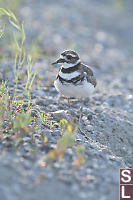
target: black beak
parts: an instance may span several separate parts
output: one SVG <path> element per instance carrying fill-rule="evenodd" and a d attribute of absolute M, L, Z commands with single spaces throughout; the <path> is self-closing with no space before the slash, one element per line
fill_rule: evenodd
<path fill-rule="evenodd" d="M 65 62 L 65 60 L 61 58 L 59 58 L 59 59 L 52 63 L 52 65 L 59 64 L 61 64 Z"/>

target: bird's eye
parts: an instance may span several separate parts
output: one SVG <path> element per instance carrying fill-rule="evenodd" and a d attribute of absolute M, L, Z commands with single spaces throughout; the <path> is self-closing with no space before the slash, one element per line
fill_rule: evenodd
<path fill-rule="evenodd" d="M 72 58 L 72 56 L 71 55 L 67 55 L 66 57 L 68 60 Z"/>

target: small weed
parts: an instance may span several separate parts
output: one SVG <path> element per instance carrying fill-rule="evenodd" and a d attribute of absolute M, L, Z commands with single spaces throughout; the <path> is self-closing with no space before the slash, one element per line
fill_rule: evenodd
<path fill-rule="evenodd" d="M 18 130 L 24 133 L 28 133 L 29 131 L 29 124 L 30 124 L 32 120 L 31 116 L 29 112 L 27 112 L 21 111 L 23 112 L 19 112 L 17 113 L 13 122 L 13 129 L 17 131 L 18 133 Z"/>
<path fill-rule="evenodd" d="M 47 114 L 44 112 L 38 111 L 38 117 L 40 118 L 42 125 L 45 125 L 43 126 L 47 127 L 51 129 L 52 123 L 49 122 Z"/>
<path fill-rule="evenodd" d="M 71 148 L 73 147 L 76 139 L 77 128 L 76 124 L 73 124 L 64 119 L 62 119 L 60 123 L 62 127 L 63 136 L 59 139 L 57 143 L 57 147 L 53 150 L 50 151 L 46 157 L 45 156 L 46 161 L 49 160 L 57 161 L 61 159 L 64 156 L 66 149 Z M 76 150 L 76 159 L 74 163 L 72 164 L 75 165 L 77 167 L 85 162 L 84 151 L 84 146 L 81 145 L 77 145 Z"/>
<path fill-rule="evenodd" d="M 5 25 L 4 24 L 3 28 L 0 29 L 0 39 L 3 37 L 5 29 Z"/>
<path fill-rule="evenodd" d="M 8 20 L 11 25 L 16 29 L 19 34 L 19 38 L 18 39 L 16 35 L 14 35 L 14 41 L 16 48 L 15 58 L 14 63 L 14 70 L 15 82 L 14 97 L 13 97 L 15 102 L 16 101 L 18 97 L 23 97 L 23 96 L 26 92 L 28 96 L 28 107 L 30 107 L 31 103 L 31 94 L 30 96 L 32 85 L 33 83 L 37 72 L 32 72 L 32 61 L 31 56 L 27 56 L 27 65 L 28 65 L 27 70 L 28 77 L 27 78 L 27 82 L 25 86 L 25 88 L 21 95 L 17 96 L 18 80 L 19 80 L 21 75 L 22 75 L 23 70 L 23 66 L 26 64 L 25 62 L 26 54 L 24 45 L 25 43 L 26 37 L 24 29 L 24 22 L 20 23 L 12 11 L 1 8 L 0 9 L 0 16 L 4 16 L 4 15 L 8 17 Z"/>
<path fill-rule="evenodd" d="M 61 129 L 62 129 L 61 131 L 63 135 L 62 136 L 57 142 L 57 147 L 53 150 L 50 151 L 47 156 L 45 156 L 44 160 L 45 162 L 54 161 L 58 161 L 63 158 L 65 153 L 68 148 L 73 148 L 73 147 L 75 143 L 77 131 L 77 125 L 69 122 L 67 120 L 63 119 L 60 122 Z M 85 163 L 85 149 L 84 145 L 77 145 L 76 147 L 75 154 L 75 161 L 72 163 L 76 168 L 80 166 L 80 165 Z"/>
<path fill-rule="evenodd" d="M 31 116 L 31 95 L 30 95 L 32 87 L 36 74 L 36 73 L 32 72 L 32 61 L 31 56 L 27 56 L 26 55 L 25 49 L 24 45 L 26 37 L 24 29 L 24 23 L 20 23 L 12 11 L 6 9 L 0 8 L 0 16 L 7 16 L 9 21 L 10 25 L 15 28 L 14 37 L 14 42 L 16 46 L 14 65 L 14 69 L 15 85 L 13 97 L 9 95 L 10 91 L 7 85 L 7 81 L 1 83 L 0 88 L 0 109 L 1 107 L 0 116 L 0 124 L 1 132 L 5 133 L 4 132 L 3 127 L 5 123 L 6 122 L 7 122 L 9 127 L 5 130 L 9 132 L 8 133 L 17 135 L 18 138 L 18 136 L 22 136 L 29 133 L 30 131 L 34 133 L 34 129 L 35 125 L 34 120 Z M 20 80 L 20 76 L 24 70 L 23 71 L 23 66 L 26 65 L 26 57 L 27 57 L 27 79 L 24 90 L 21 94 L 17 95 L 18 83 L 19 78 Z M 28 99 L 28 103 L 24 101 L 23 102 L 23 97 L 27 92 Z M 19 38 L 15 35 L 16 31 L 19 33 Z M 27 109 L 26 110 L 23 108 L 25 104 L 27 105 Z M 1 32 L 1 36 L 2 35 L 4 31 L 4 27 Z"/>
<path fill-rule="evenodd" d="M 3 81 L 1 85 L 0 86 L 0 126 L 2 129 L 3 121 L 4 121 L 6 117 L 6 112 L 7 114 L 9 109 L 10 103 L 10 99 L 9 95 L 8 88 L 6 85 L 6 80 L 4 83 Z"/>
<path fill-rule="evenodd" d="M 53 150 L 51 150 L 45 158 L 46 161 L 53 160 L 53 161 L 57 161 L 59 160 L 64 156 L 66 149 L 73 146 L 76 138 L 76 134 L 77 128 L 75 125 L 76 124 L 71 124 L 71 123 L 63 119 L 62 121 L 61 119 L 61 124 L 63 124 L 63 130 L 65 127 L 65 131 L 62 137 L 61 136 L 61 140 L 60 138 L 57 143 L 57 147 Z"/>
<path fill-rule="evenodd" d="M 76 150 L 76 158 L 74 162 L 73 163 L 74 166 L 79 167 L 80 165 L 85 163 L 85 146 L 83 145 L 77 145 Z"/>

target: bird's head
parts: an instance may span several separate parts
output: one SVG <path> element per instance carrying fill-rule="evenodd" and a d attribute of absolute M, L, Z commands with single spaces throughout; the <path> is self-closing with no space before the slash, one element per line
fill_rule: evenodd
<path fill-rule="evenodd" d="M 70 67 L 70 65 L 73 66 L 80 63 L 80 59 L 78 55 L 75 51 L 69 50 L 64 50 L 66 51 L 62 52 L 59 58 L 60 59 L 57 59 L 53 64 L 52 62 L 53 66 L 55 64 L 60 64 L 64 66 L 66 67 L 64 68 Z"/>

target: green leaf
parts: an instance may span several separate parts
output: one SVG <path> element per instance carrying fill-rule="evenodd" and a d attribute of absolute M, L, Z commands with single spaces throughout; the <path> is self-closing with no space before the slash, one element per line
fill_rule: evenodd
<path fill-rule="evenodd" d="M 2 8 L 0 8 L 0 14 L 1 16 L 4 15 L 10 16 L 10 14 L 6 9 Z"/>
<path fill-rule="evenodd" d="M 32 85 L 34 81 L 35 77 L 37 73 L 38 72 L 35 72 L 30 83 L 29 88 L 31 90 Z"/>
<path fill-rule="evenodd" d="M 3 35 L 5 30 L 5 24 L 3 28 L 4 29 L 0 29 L 0 39 Z"/>
<path fill-rule="evenodd" d="M 19 25 L 17 25 L 13 20 L 12 22 L 12 18 L 9 17 L 9 21 L 17 30 L 21 31 L 21 29 Z"/>
<path fill-rule="evenodd" d="M 24 29 L 24 22 L 23 22 L 21 27 L 22 37 L 22 45 L 23 47 L 26 37 Z"/>
<path fill-rule="evenodd" d="M 12 11 L 8 9 L 8 11 L 10 14 L 10 15 L 17 24 L 18 22 L 18 21 L 16 17 Z"/>

